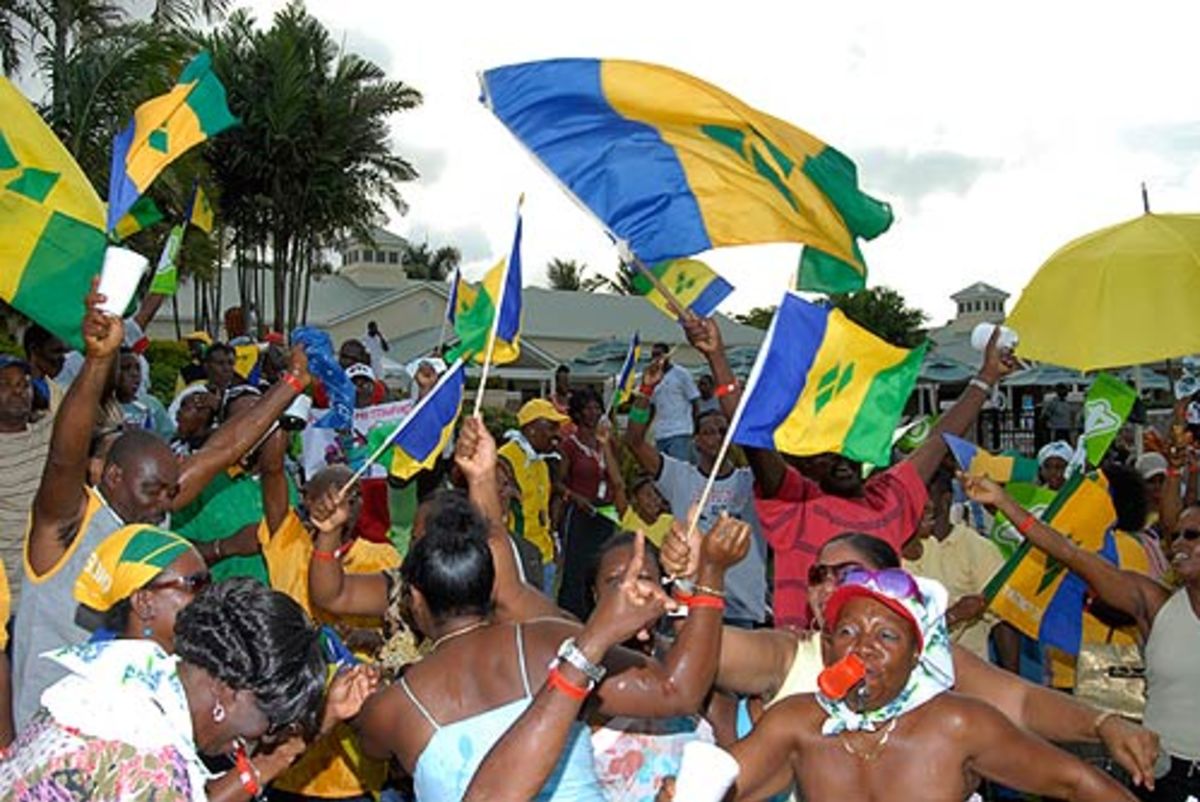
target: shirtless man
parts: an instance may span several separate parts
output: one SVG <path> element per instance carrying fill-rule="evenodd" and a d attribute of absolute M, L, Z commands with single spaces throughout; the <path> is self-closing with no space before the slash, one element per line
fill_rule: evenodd
<path fill-rule="evenodd" d="M 731 747 L 740 767 L 732 796 L 739 799 L 762 799 L 796 782 L 809 802 L 849 799 L 879 802 L 963 800 L 982 777 L 1022 791 L 1068 800 L 1132 800 L 1136 798 L 1110 778 L 1018 727 L 986 703 L 952 692 L 953 671 L 944 622 L 945 592 L 940 585 L 892 570 L 851 572 L 827 603 L 825 620 L 829 622 L 830 660 L 839 661 L 851 653 L 866 665 L 865 679 L 840 702 L 812 693 L 789 698 L 767 711 L 750 736 Z"/>

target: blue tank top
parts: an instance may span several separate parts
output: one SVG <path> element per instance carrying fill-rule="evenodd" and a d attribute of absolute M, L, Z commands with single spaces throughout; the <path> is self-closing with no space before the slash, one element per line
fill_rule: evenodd
<path fill-rule="evenodd" d="M 515 701 L 443 726 L 438 723 L 410 689 L 404 678 L 400 679 L 401 688 L 435 731 L 417 759 L 414 774 L 414 789 L 418 802 L 460 802 L 475 773 L 487 754 L 533 701 L 526 668 L 521 627 L 516 625 L 516 634 L 518 659 L 524 695 Z M 577 721 L 572 725 L 566 748 L 546 784 L 535 799 L 539 802 L 605 802 L 594 768 L 594 761 L 589 732 Z"/>

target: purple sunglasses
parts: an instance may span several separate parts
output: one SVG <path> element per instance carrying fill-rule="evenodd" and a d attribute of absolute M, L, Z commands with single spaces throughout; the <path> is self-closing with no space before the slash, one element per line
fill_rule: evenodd
<path fill-rule="evenodd" d="M 875 571 L 861 568 L 856 568 L 846 572 L 842 578 L 839 587 L 856 585 L 868 588 L 894 599 L 915 599 L 919 601 L 923 598 L 914 577 L 901 569 L 891 568 Z"/>

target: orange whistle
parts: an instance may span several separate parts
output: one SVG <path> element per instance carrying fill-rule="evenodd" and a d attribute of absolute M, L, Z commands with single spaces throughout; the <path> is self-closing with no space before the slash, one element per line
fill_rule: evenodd
<path fill-rule="evenodd" d="M 823 695 L 830 699 L 835 701 L 843 699 L 855 685 L 865 678 L 865 666 L 861 659 L 852 653 L 848 653 L 845 657 L 824 669 L 818 677 L 818 686 Z"/>

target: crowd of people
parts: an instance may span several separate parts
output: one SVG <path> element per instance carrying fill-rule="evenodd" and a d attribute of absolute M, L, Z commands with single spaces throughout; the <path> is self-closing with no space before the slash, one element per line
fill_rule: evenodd
<path fill-rule="evenodd" d="M 865 800 L 1003 798 L 1188 801 L 1200 792 L 1200 514 L 1196 450 L 1182 401 L 1160 447 L 1132 461 L 1114 451 L 1102 466 L 1122 546 L 1120 565 L 1077 544 L 991 479 L 957 470 L 941 434 L 970 438 L 992 388 L 1017 366 L 1012 354 L 990 343 L 978 373 L 918 445 L 873 468 L 833 452 L 798 458 L 759 448 L 722 449 L 743 391 L 712 319 L 681 320 L 684 338 L 708 363 L 698 382 L 662 343 L 619 412 L 560 368 L 548 397 L 525 400 L 507 432 L 465 415 L 437 464 L 404 481 L 362 464 L 372 409 L 404 416 L 447 368 L 436 353 L 413 361 L 406 393 L 383 382 L 385 339 L 375 324 L 328 355 L 354 389 L 355 425 L 313 442 L 301 430 L 330 406 L 330 388 L 310 373 L 310 352 L 275 335 L 193 333 L 171 399 L 151 392 L 144 334 L 154 307 L 122 320 L 101 312 L 95 292 L 81 311 L 85 349 L 76 353 L 34 323 L 23 333 L 24 356 L 0 356 L 0 799 L 28 802 L 100 800 L 462 800 L 651 800 L 675 798 L 689 744 L 720 745 L 737 765 L 727 799 Z M 1083 644 L 1128 644 L 1144 656 L 1141 721 L 1091 702 L 1076 656 L 1053 651 L 994 614 L 986 588 L 1008 559 L 995 530 L 1004 522 L 1087 586 Z M 1064 401 L 1052 399 L 1045 422 L 1056 439 L 1037 453 L 1040 485 L 1062 490 L 1076 449 Z"/>

